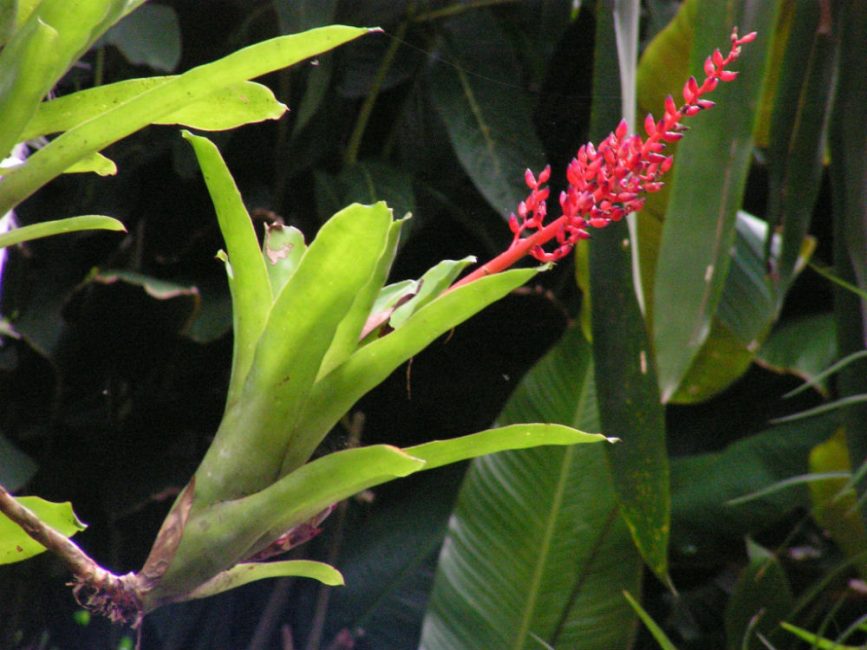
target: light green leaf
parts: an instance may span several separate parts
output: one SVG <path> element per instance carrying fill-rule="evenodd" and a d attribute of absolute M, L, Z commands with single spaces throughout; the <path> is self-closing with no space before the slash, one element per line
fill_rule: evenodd
<path fill-rule="evenodd" d="M 11 246 L 23 242 L 56 235 L 79 231 L 100 229 L 126 232 L 125 226 L 119 221 L 110 217 L 99 215 L 86 215 L 28 225 L 14 229 L 0 236 L 0 248 Z"/>
<path fill-rule="evenodd" d="M 117 174 L 117 168 L 115 163 L 110 159 L 99 153 L 93 153 L 79 160 L 64 171 L 64 173 L 87 173 L 92 172 L 102 176 L 112 176 Z"/>
<path fill-rule="evenodd" d="M 294 227 L 277 224 L 267 224 L 263 244 L 263 253 L 270 281 L 273 299 L 277 296 L 296 270 L 307 248 L 303 233 Z"/>
<path fill-rule="evenodd" d="M 360 348 L 345 362 L 317 381 L 296 425 L 292 444 L 287 451 L 282 470 L 284 474 L 306 462 L 324 436 L 358 399 L 383 381 L 402 363 L 421 351 L 436 339 L 530 279 L 537 273 L 535 269 L 512 270 L 486 277 L 442 295 L 417 312 L 400 328 Z"/>
<path fill-rule="evenodd" d="M 326 352 L 332 343 L 339 324 L 343 321 L 359 294 L 375 274 L 385 248 L 392 223 L 390 210 L 382 203 L 372 206 L 353 205 L 338 213 L 322 227 L 304 255 L 299 266 L 276 299 L 257 341 L 248 376 L 237 401 L 229 403 L 219 430 L 197 474 L 197 498 L 205 503 L 249 494 L 268 485 L 279 475 L 281 463 L 288 447 L 294 447 L 293 433 Z M 265 265 L 258 247 L 255 251 L 258 264 Z M 240 457 L 246 460 L 240 468 L 234 460 Z M 266 300 L 270 305 L 270 290 L 265 286 Z"/>
<path fill-rule="evenodd" d="M 283 577 L 301 577 L 313 579 L 330 586 L 341 586 L 345 583 L 340 572 L 330 565 L 321 562 L 306 560 L 291 560 L 262 563 L 241 563 L 219 574 L 190 592 L 184 600 L 190 600 L 208 597 L 233 589 L 258 580 Z"/>
<path fill-rule="evenodd" d="M 669 401 L 680 386 L 696 355 L 708 336 L 729 268 L 731 247 L 734 243 L 736 213 L 740 206 L 752 149 L 752 134 L 755 109 L 761 90 L 776 10 L 776 3 L 761 3 L 747 11 L 745 2 L 727 3 L 703 0 L 698 5 L 690 64 L 691 71 L 701 79 L 704 58 L 717 47 L 725 48 L 732 23 L 739 25 L 743 32 L 758 30 L 760 37 L 745 49 L 736 66 L 741 73 L 736 82 L 720 84 L 713 97 L 718 106 L 691 119 L 691 132 L 678 145 L 654 286 L 654 342 L 663 401 Z"/>
<path fill-rule="evenodd" d="M 70 503 L 53 503 L 37 497 L 31 496 L 16 498 L 19 503 L 30 510 L 41 520 L 62 534 L 70 537 L 76 533 L 85 529 L 86 525 L 79 521 L 73 511 Z M 46 550 L 43 546 L 34 540 L 15 523 L 0 513 L 0 565 L 21 561 L 42 553 Z"/>
<path fill-rule="evenodd" d="M 413 314 L 438 296 L 450 286 L 466 267 L 476 262 L 476 258 L 471 255 L 460 260 L 445 260 L 439 263 L 425 273 L 419 281 L 417 293 L 409 300 L 394 311 L 389 321 L 390 326 L 398 330 Z"/>
<path fill-rule="evenodd" d="M 217 90 L 206 97 L 168 114 L 156 118 L 150 123 L 166 125 L 177 124 L 200 130 L 211 131 L 227 130 L 249 123 L 278 118 L 287 110 L 285 105 L 277 101 L 270 89 L 261 84 L 249 81 L 242 81 Z M 118 105 L 178 78 L 174 76 L 160 76 L 126 80 L 84 90 L 42 103 L 22 134 L 21 139 L 26 140 L 50 134 L 69 130 L 112 109 Z"/>
<path fill-rule="evenodd" d="M 516 424 L 497 428 L 450 440 L 439 440 L 407 448 L 403 451 L 426 461 L 425 470 L 501 451 L 532 448 L 544 445 L 570 445 L 584 443 L 617 442 L 600 434 L 586 433 L 568 426 L 553 424 Z"/>
<path fill-rule="evenodd" d="M 276 38 L 246 47 L 215 62 L 199 66 L 152 89 L 140 94 L 102 114 L 68 131 L 32 155 L 26 163 L 4 177 L 0 190 L 0 213 L 6 212 L 84 156 L 101 150 L 112 143 L 195 101 L 203 99 L 219 89 L 292 65 L 368 33 L 367 29 L 342 26 L 330 26 L 295 35 Z"/>
<path fill-rule="evenodd" d="M 227 407 L 238 401 L 243 386 L 252 365 L 256 346 L 265 325 L 272 301 L 268 274 L 253 226 L 237 187 L 216 146 L 205 138 L 184 131 L 183 136 L 193 147 L 214 205 L 222 234 L 228 250 L 227 270 L 233 302 L 233 318 L 234 340 L 232 370 L 227 400 Z"/>
<path fill-rule="evenodd" d="M 801 628 L 786 622 L 781 622 L 780 627 L 806 642 L 811 644 L 820 650 L 863 650 L 863 645 L 855 646 L 847 645 L 843 645 L 837 642 L 819 636 Z"/>
<path fill-rule="evenodd" d="M 620 520 L 602 445 L 574 445 L 500 453 L 474 461 L 464 481 L 440 557 L 420 646 L 426 650 L 514 649 L 552 647 L 603 650 L 628 647 L 634 633 L 633 614 L 620 592 L 640 589 L 641 562 L 624 523 Z M 592 430 L 598 427 L 590 347 L 575 326 L 525 378 L 499 419 L 504 423 L 522 420 L 556 422 Z"/>

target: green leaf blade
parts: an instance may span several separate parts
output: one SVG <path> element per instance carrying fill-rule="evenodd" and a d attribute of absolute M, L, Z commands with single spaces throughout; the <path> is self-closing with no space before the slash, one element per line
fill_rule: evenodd
<path fill-rule="evenodd" d="M 106 230 L 118 232 L 126 232 L 125 226 L 119 221 L 111 217 L 100 215 L 84 215 L 34 224 L 14 229 L 0 236 L 0 248 L 6 247 L 32 240 L 56 235 L 88 230 Z"/>
<path fill-rule="evenodd" d="M 56 530 L 63 535 L 70 537 L 86 528 L 84 524 L 78 520 L 69 502 L 59 503 L 53 503 L 37 497 L 21 497 L 16 499 L 20 504 L 26 507 L 38 516 L 42 521 Z M 4 515 L 0 513 L 0 565 L 12 563 L 28 559 L 47 550 L 27 534 L 19 526 Z"/>

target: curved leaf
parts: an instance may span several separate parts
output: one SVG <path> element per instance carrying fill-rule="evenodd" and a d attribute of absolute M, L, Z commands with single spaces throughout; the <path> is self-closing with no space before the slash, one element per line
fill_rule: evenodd
<path fill-rule="evenodd" d="M 313 579 L 330 586 L 341 586 L 345 583 L 340 572 L 330 565 L 321 562 L 306 560 L 290 560 L 264 563 L 241 563 L 224 572 L 218 574 L 210 580 L 188 593 L 185 600 L 189 600 L 208 597 L 233 589 L 258 580 L 283 577 L 301 577 Z"/>
<path fill-rule="evenodd" d="M 535 134 L 527 96 L 515 88 L 516 68 L 513 55 L 505 46 L 508 41 L 491 14 L 485 11 L 473 11 L 448 21 L 444 57 L 449 63 L 439 62 L 431 73 L 431 91 L 434 103 L 445 125 L 457 157 L 479 191 L 497 212 L 505 216 L 514 210 L 527 193 L 522 174 L 526 168 L 541 170 L 545 165 L 542 146 Z M 479 41 L 478 34 L 486 35 Z"/>
<path fill-rule="evenodd" d="M 62 534 L 70 537 L 76 533 L 85 529 L 86 525 L 79 521 L 73 511 L 70 502 L 58 503 L 49 502 L 38 497 L 29 496 L 14 499 L 33 512 L 44 522 Z M 34 540 L 15 523 L 0 513 L 0 565 L 21 561 L 42 553 L 46 550 L 43 546 Z"/>
<path fill-rule="evenodd" d="M 552 647 L 608 650 L 627 647 L 633 633 L 633 614 L 621 594 L 622 589 L 639 590 L 640 562 L 625 525 L 617 514 L 611 479 L 601 448 L 595 444 L 501 453 L 476 460 L 467 473 L 440 557 L 429 609 L 424 623 L 421 647 L 427 650 L 441 649 Z M 576 326 L 526 377 L 502 414 L 501 421 L 544 420 L 592 429 L 598 427 L 590 349 Z"/>
<path fill-rule="evenodd" d="M 180 60 L 181 52 L 181 35 L 177 12 L 168 5 L 148 4 L 124 18 L 105 34 L 104 41 L 117 47 L 128 61 L 135 65 L 146 65 L 157 70 L 170 71 L 176 68 Z"/>
<path fill-rule="evenodd" d="M 31 240 L 62 234 L 87 230 L 106 230 L 127 232 L 125 226 L 119 221 L 111 217 L 99 215 L 87 215 L 58 220 L 43 222 L 17 228 L 0 235 L 0 249 Z"/>
<path fill-rule="evenodd" d="M 0 183 L 0 213 L 6 212 L 83 157 L 101 150 L 112 143 L 195 101 L 203 99 L 219 89 L 292 65 L 302 60 L 321 53 L 368 33 L 367 29 L 342 26 L 330 26 L 295 35 L 275 38 L 242 49 L 214 62 L 196 67 L 150 90 L 136 96 L 93 119 L 83 123 L 60 136 L 31 156 L 26 163 L 4 177 Z"/>
<path fill-rule="evenodd" d="M 218 90 L 202 99 L 169 114 L 156 119 L 151 123 L 167 125 L 176 124 L 200 130 L 210 131 L 227 130 L 247 123 L 279 118 L 286 110 L 286 106 L 277 101 L 270 89 L 258 83 L 245 81 Z M 27 140 L 50 134 L 69 130 L 111 109 L 115 106 L 162 85 L 178 77 L 148 77 L 121 81 L 84 90 L 42 103 L 22 134 L 21 139 Z"/>
<path fill-rule="evenodd" d="M 745 50 L 737 65 L 741 73 L 736 83 L 724 84 L 714 92 L 718 108 L 694 118 L 689 136 L 679 143 L 657 267 L 654 291 L 654 342 L 663 401 L 669 401 L 677 390 L 708 334 L 729 268 L 729 251 L 734 242 L 736 212 L 740 206 L 752 145 L 752 131 L 756 104 L 761 90 L 768 46 L 776 8 L 776 3 L 744 2 L 699 2 L 690 66 L 693 73 L 700 78 L 705 55 L 726 42 L 732 20 L 744 31 L 759 31 L 759 39 Z"/>

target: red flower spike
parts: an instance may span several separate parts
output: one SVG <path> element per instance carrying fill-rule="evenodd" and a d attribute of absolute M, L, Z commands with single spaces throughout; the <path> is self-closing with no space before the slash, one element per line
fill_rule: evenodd
<path fill-rule="evenodd" d="M 713 90 L 721 82 L 729 82 L 737 78 L 737 73 L 725 68 L 738 59 L 741 45 L 752 42 L 757 37 L 755 32 L 740 37 L 735 28 L 730 36 L 731 47 L 727 56 L 716 50 L 706 60 L 703 67 L 705 78 L 701 84 L 691 76 L 683 86 L 684 105 L 678 107 L 671 95 L 665 98 L 663 119 L 657 121 L 649 114 L 642 125 L 648 137 L 645 141 L 638 135 L 629 135 L 625 119 L 596 147 L 591 143 L 581 146 L 566 169 L 567 189 L 558 195 L 562 215 L 546 224 L 549 189 L 544 187 L 552 173 L 549 165 L 536 177 L 530 169 L 525 172 L 524 179 L 530 193 L 509 218 L 509 227 L 513 235 L 513 242 L 506 251 L 459 281 L 451 289 L 506 269 L 527 254 L 542 262 L 556 262 L 567 255 L 578 241 L 589 238 L 588 228 L 601 228 L 643 208 L 646 194 L 659 191 L 663 186 L 662 178 L 673 166 L 673 157 L 662 154 L 667 144 L 682 139 L 687 128 L 679 121 L 713 107 L 715 103 L 702 97 Z M 547 243 L 557 243 L 553 250 L 544 250 Z"/>

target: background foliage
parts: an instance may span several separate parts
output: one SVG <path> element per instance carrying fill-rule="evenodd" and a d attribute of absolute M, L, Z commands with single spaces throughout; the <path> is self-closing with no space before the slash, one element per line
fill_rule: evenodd
<path fill-rule="evenodd" d="M 359 648 L 545 647 L 584 648 L 656 647 L 620 591 L 629 589 L 679 648 L 759 648 L 758 630 L 777 648 L 797 647 L 796 637 L 777 628 L 777 618 L 835 638 L 863 613 L 863 598 L 848 586 L 866 574 L 863 520 L 849 502 L 828 502 L 865 458 L 864 412 L 853 408 L 778 424 L 774 419 L 865 391 L 863 359 L 790 400 L 782 395 L 841 357 L 864 348 L 864 299 L 804 266 L 807 258 L 863 291 L 867 287 L 863 187 L 867 125 L 857 81 L 867 39 L 862 3 L 667 1 L 587 3 L 576 13 L 570 1 L 220 1 L 148 3 L 104 37 L 57 86 L 57 95 L 122 79 L 183 71 L 265 38 L 336 22 L 385 29 L 319 58 L 263 78 L 292 112 L 282 119 L 214 136 L 256 220 L 281 219 L 309 235 L 347 202 L 386 200 L 398 214 L 413 212 L 391 279 L 416 277 L 442 258 L 491 257 L 510 240 L 503 218 L 525 194 L 522 171 L 552 162 L 555 181 L 580 142 L 607 134 L 635 94 L 639 117 L 660 107 L 736 23 L 762 35 L 738 65 L 743 77 L 716 98 L 718 108 L 694 120 L 667 190 L 650 202 L 637 223 L 643 304 L 637 304 L 631 284 L 633 256 L 621 249 L 628 228 L 599 233 L 585 250 L 437 342 L 362 401 L 324 444 L 328 452 L 356 440 L 410 445 L 485 429 L 496 419 L 554 421 L 620 436 L 626 442 L 606 457 L 603 449 L 544 449 L 496 455 L 467 467 L 446 468 L 364 494 L 337 509 L 320 537 L 298 550 L 305 557 L 331 561 L 343 571 L 348 586 L 329 591 L 302 580 L 267 582 L 153 614 L 145 623 L 144 648 L 273 648 L 289 629 L 297 647 L 326 648 L 350 630 Z M 223 244 L 192 153 L 174 126 L 153 126 L 107 148 L 116 176 L 65 175 L 18 209 L 23 224 L 75 214 L 111 214 L 125 223 L 129 236 L 86 232 L 15 248 L 4 273 L 2 314 L 18 335 L 0 346 L 0 481 L 12 489 L 71 503 L 88 528 L 75 539 L 117 573 L 140 567 L 165 511 L 200 459 L 220 419 L 231 359 L 231 310 L 222 267 L 213 254 Z M 0 567 L 0 647 L 117 648 L 130 633 L 80 616 L 52 557 Z M 782 239 L 770 240 L 767 224 L 786 226 Z M 629 42 L 644 55 L 637 69 L 629 57 Z M 809 474 L 836 478 L 804 486 Z M 654 571 L 644 571 L 634 538 Z M 623 451 L 642 448 L 642 465 Z M 677 586 L 676 597 L 653 574 Z"/>

